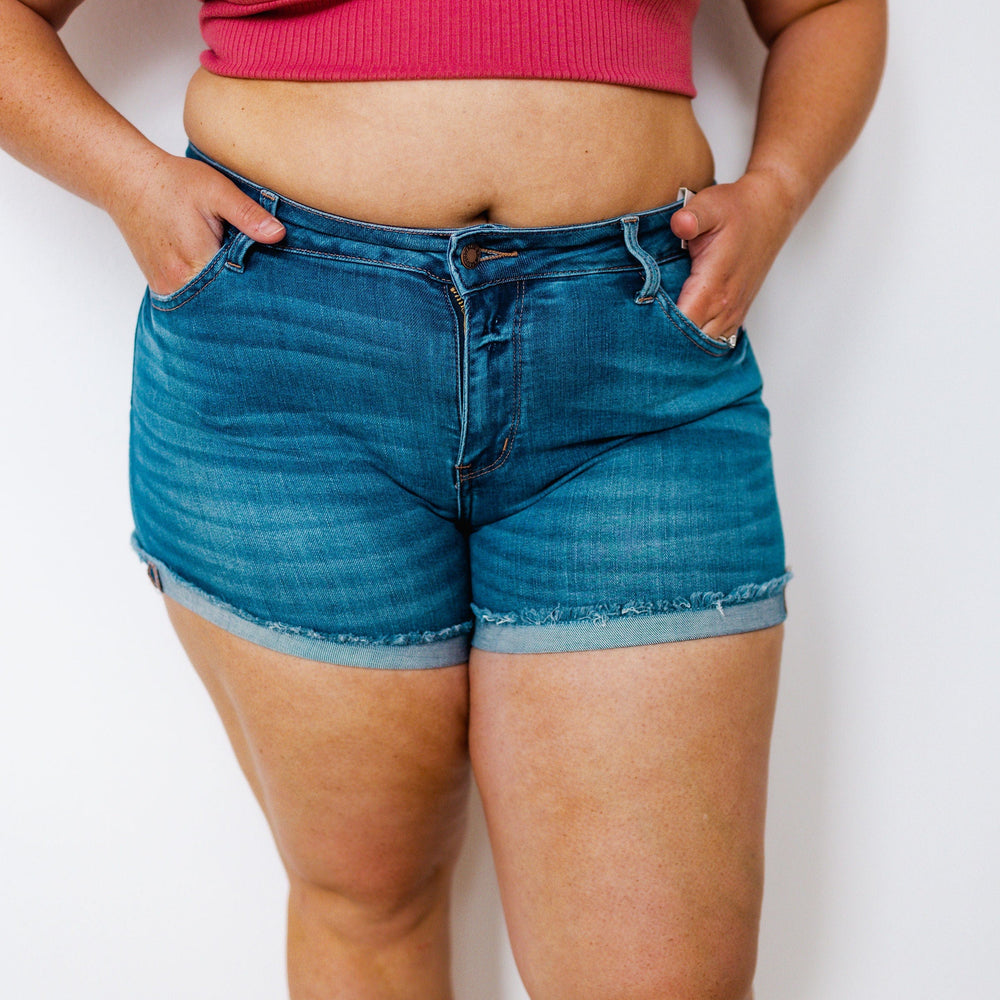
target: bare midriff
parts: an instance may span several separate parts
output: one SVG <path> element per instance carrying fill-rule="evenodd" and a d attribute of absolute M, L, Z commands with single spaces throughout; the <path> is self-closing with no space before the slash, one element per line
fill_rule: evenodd
<path fill-rule="evenodd" d="M 487 79 L 304 83 L 226 78 L 199 69 L 188 87 L 184 123 L 191 142 L 218 162 L 287 197 L 331 213 L 380 224 L 413 227 L 458 227 L 485 221 L 518 227 L 575 224 L 653 208 L 674 201 L 681 185 L 697 190 L 713 180 L 713 158 L 687 97 L 627 86 L 554 80 Z"/>

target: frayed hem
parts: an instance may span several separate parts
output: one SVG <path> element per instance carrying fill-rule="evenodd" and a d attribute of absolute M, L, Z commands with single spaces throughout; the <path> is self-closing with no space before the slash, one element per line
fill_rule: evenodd
<path fill-rule="evenodd" d="M 158 590 L 199 614 L 218 624 L 222 624 L 221 616 L 242 621 L 249 627 L 262 632 L 303 641 L 361 648 L 406 647 L 422 646 L 453 640 L 470 634 L 476 624 L 473 619 L 438 630 L 427 630 L 396 634 L 368 636 L 345 633 L 329 633 L 259 617 L 227 602 L 181 577 L 159 560 L 148 554 L 133 535 L 131 546 L 141 561 L 146 565 L 148 576 Z"/>
<path fill-rule="evenodd" d="M 718 592 L 699 592 L 684 598 L 654 601 L 632 601 L 627 603 L 572 607 L 559 605 L 548 609 L 523 609 L 519 611 L 499 612 L 472 604 L 472 609 L 478 621 L 486 625 L 533 626 L 584 624 L 605 625 L 616 619 L 698 611 L 715 610 L 724 618 L 728 608 L 770 599 L 781 593 L 792 576 L 791 572 L 787 572 L 762 584 L 745 584 L 728 593 Z"/>

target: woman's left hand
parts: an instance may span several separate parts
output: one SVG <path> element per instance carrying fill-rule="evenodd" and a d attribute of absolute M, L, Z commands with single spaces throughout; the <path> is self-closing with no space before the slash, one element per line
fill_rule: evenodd
<path fill-rule="evenodd" d="M 687 241 L 692 260 L 691 272 L 677 300 L 677 307 L 709 337 L 725 341 L 737 333 L 776 256 L 798 218 L 794 202 L 775 175 L 764 171 L 749 171 L 733 183 L 713 185 L 693 196 L 685 208 L 674 213 L 671 224 L 674 234 Z"/>

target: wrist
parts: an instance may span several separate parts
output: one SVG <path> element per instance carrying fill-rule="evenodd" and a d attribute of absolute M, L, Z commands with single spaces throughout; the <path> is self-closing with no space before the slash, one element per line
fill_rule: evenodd
<path fill-rule="evenodd" d="M 97 203 L 119 224 L 130 217 L 152 187 L 162 175 L 164 169 L 174 157 L 159 147 L 144 139 L 133 148 L 119 153 L 103 184 Z"/>
<path fill-rule="evenodd" d="M 791 229 L 805 211 L 815 193 L 807 178 L 786 164 L 771 162 L 757 162 L 752 158 L 743 177 L 762 191 L 767 198 L 770 205 L 783 213 L 788 218 L 788 228 Z"/>

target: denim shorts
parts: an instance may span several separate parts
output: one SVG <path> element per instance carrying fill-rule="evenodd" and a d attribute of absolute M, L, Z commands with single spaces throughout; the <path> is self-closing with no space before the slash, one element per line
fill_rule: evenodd
<path fill-rule="evenodd" d="M 188 155 L 208 161 L 282 220 L 288 233 L 278 245 L 262 245 L 228 227 L 220 250 L 197 276 L 171 295 L 145 294 L 137 324 L 131 416 L 130 475 L 136 549 L 162 593 L 230 632 L 280 652 L 347 665 L 383 668 L 438 667 L 466 662 L 470 646 L 506 653 L 607 649 L 752 631 L 782 622 L 787 575 L 759 371 L 744 330 L 732 346 L 706 337 L 674 304 L 691 262 L 669 225 L 678 204 L 590 224 L 517 229 L 486 223 L 453 230 L 378 226 L 321 212 L 262 188 L 189 148 Z"/>

